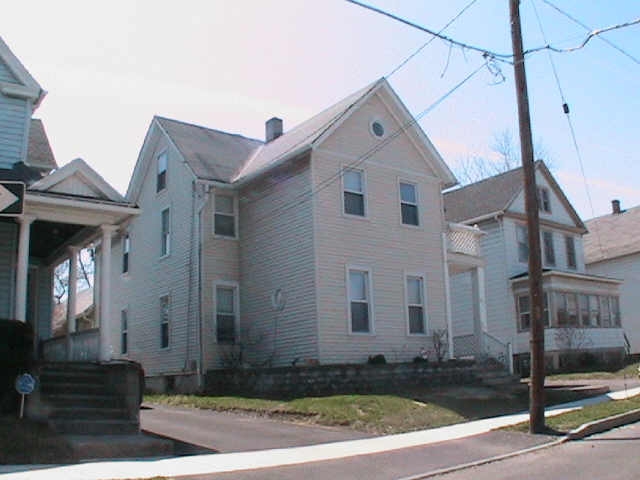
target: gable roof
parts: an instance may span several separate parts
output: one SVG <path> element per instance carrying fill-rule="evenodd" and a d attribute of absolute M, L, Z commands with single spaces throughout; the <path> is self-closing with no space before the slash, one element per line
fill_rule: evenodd
<path fill-rule="evenodd" d="M 38 106 L 46 94 L 46 93 L 24 66 L 12 52 L 4 41 L 0 35 L 0 59 L 7 67 L 20 83 L 19 85 L 10 83 L 4 83 L 0 82 L 0 92 L 8 96 L 14 96 L 31 99 L 34 103 L 34 109 Z"/>
<path fill-rule="evenodd" d="M 58 167 L 42 122 L 40 119 L 31 119 L 29 134 L 28 145 L 27 164 L 32 167 L 48 170 L 52 170 Z"/>
<path fill-rule="evenodd" d="M 242 184 L 318 145 L 374 93 L 382 89 L 395 101 L 403 117 L 407 117 L 402 121 L 403 129 L 415 131 L 424 147 L 424 151 L 429 152 L 435 163 L 434 168 L 447 188 L 458 183 L 451 171 L 412 116 L 387 82 L 385 78 L 381 78 L 352 94 L 273 140 L 267 143 L 246 137 L 155 115 L 144 141 L 127 192 L 127 198 L 133 199 L 139 190 L 146 167 L 141 162 L 146 161 L 144 153 L 156 126 L 167 136 L 180 153 L 195 176 L 201 179 L 233 184 Z"/>
<path fill-rule="evenodd" d="M 445 193 L 443 198 L 446 220 L 454 222 L 462 222 L 494 214 L 499 214 L 505 211 L 508 206 L 515 197 L 523 188 L 523 175 L 521 167 L 482 180 Z"/>
<path fill-rule="evenodd" d="M 520 192 L 524 190 L 524 171 L 522 166 L 458 189 L 445 192 L 444 197 L 445 218 L 449 221 L 456 222 L 466 222 L 502 214 L 507 210 Z M 576 226 L 586 231 L 586 227 L 560 187 L 542 160 L 537 160 L 534 167 L 543 175 L 573 220 Z"/>
<path fill-rule="evenodd" d="M 609 214 L 589 220 L 586 223 L 589 233 L 583 237 L 585 261 L 586 264 L 592 263 L 640 252 L 640 205 L 616 214 Z"/>
<path fill-rule="evenodd" d="M 104 200 L 120 203 L 126 203 L 126 200 L 94 170 L 82 159 L 78 158 L 58 169 L 29 186 L 29 191 L 33 191 L 74 195 L 74 193 L 56 189 L 56 186 L 62 185 L 64 182 L 72 177 L 77 177 L 82 184 L 94 194 L 90 195 L 79 195 L 89 198 Z"/>
<path fill-rule="evenodd" d="M 380 86 L 384 79 L 380 79 L 359 90 L 288 131 L 279 137 L 263 145 L 243 167 L 234 178 L 235 181 L 245 181 L 254 177 L 274 166 L 310 148 L 333 126 L 354 110 L 356 105 Z"/>
<path fill-rule="evenodd" d="M 202 179 L 219 181 L 231 184 L 235 173 L 262 144 L 260 140 L 253 139 L 242 136 L 162 117 L 157 116 L 153 118 L 159 124 L 161 128 L 170 138 L 196 176 Z"/>

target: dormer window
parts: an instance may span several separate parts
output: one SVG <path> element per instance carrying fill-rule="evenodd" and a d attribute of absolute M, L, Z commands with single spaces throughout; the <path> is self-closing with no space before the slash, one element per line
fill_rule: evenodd
<path fill-rule="evenodd" d="M 158 155 L 157 160 L 157 192 L 160 192 L 166 188 L 167 164 L 167 158 L 168 158 L 166 150 Z"/>
<path fill-rule="evenodd" d="M 537 187 L 537 193 L 538 207 L 540 211 L 547 213 L 551 213 L 551 208 L 549 190 L 544 187 Z"/>

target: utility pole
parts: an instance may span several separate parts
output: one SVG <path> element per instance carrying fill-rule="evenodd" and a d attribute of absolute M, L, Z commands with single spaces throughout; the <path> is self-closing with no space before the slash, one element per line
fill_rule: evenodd
<path fill-rule="evenodd" d="M 529 292 L 531 304 L 530 347 L 531 354 L 530 411 L 529 429 L 531 433 L 542 433 L 545 429 L 544 404 L 544 346 L 543 303 L 542 273 L 539 226 L 539 218 L 530 117 L 519 9 L 520 0 L 509 0 L 510 6 L 511 29 L 514 59 L 514 70 L 517 100 L 522 163 L 524 172 L 525 204 L 527 218 L 529 253 Z"/>

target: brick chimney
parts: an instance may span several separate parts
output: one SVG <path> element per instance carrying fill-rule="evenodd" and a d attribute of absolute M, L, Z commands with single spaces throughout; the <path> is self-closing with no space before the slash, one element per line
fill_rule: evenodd
<path fill-rule="evenodd" d="M 616 199 L 615 199 L 611 201 L 612 207 L 612 213 L 615 214 L 619 214 L 621 213 L 620 200 Z"/>
<path fill-rule="evenodd" d="M 268 143 L 282 135 L 283 131 L 283 122 L 281 118 L 274 117 L 270 119 L 265 123 L 265 141 Z"/>

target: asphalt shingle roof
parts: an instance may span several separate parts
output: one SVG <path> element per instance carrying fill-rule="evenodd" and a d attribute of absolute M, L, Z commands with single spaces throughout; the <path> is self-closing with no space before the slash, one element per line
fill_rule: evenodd
<path fill-rule="evenodd" d="M 30 166 L 52 170 L 58 167 L 42 122 L 40 119 L 31 119 L 30 131 L 29 135 L 28 144 L 27 162 Z"/>
<path fill-rule="evenodd" d="M 445 216 L 448 221 L 455 222 L 462 222 L 485 215 L 504 210 L 515 196 L 523 187 L 523 169 L 521 167 L 506 172 L 457 189 L 449 191 L 444 193 L 444 200 Z"/>
<path fill-rule="evenodd" d="M 263 143 L 259 140 L 249 138 L 179 121 L 157 116 L 156 119 L 167 134 L 173 141 L 185 160 L 198 178 L 231 183 L 235 173 L 242 167 L 247 160 Z"/>
<path fill-rule="evenodd" d="M 585 222 L 589 233 L 583 237 L 585 261 L 588 264 L 640 252 L 640 205 L 617 214 L 610 214 L 592 219 Z"/>
<path fill-rule="evenodd" d="M 267 143 L 263 141 L 158 116 L 154 117 L 174 143 L 195 174 L 199 178 L 230 183 L 245 180 L 267 170 L 288 157 L 309 147 L 337 122 L 346 115 L 355 104 L 385 80 L 381 79 L 361 89 L 283 134 L 279 137 Z"/>

